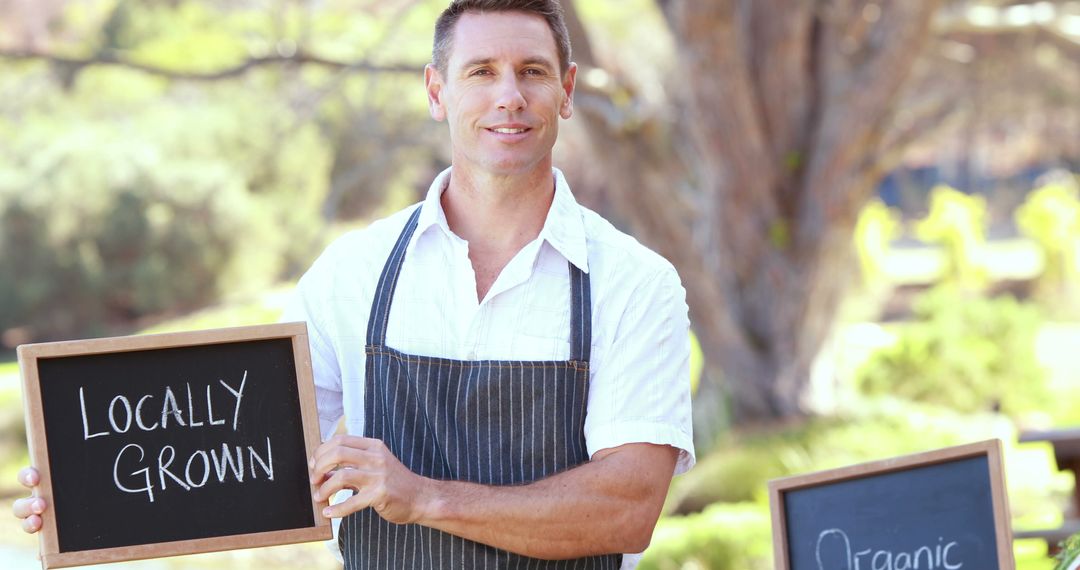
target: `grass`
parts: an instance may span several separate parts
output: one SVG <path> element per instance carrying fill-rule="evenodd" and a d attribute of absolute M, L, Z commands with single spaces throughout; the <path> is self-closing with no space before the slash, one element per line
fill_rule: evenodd
<path fill-rule="evenodd" d="M 208 329 L 272 323 L 279 319 L 292 290 L 290 286 L 282 286 L 270 290 L 252 298 L 234 300 L 162 322 L 142 330 L 137 334 L 150 334 Z"/>

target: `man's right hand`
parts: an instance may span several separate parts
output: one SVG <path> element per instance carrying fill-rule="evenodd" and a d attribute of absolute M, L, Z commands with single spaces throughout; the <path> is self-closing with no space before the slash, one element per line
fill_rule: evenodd
<path fill-rule="evenodd" d="M 32 491 L 32 496 L 18 499 L 14 502 L 12 510 L 15 517 L 20 518 L 23 530 L 28 533 L 36 533 L 42 528 L 42 515 L 46 509 L 46 503 L 44 499 L 36 496 L 36 487 L 40 481 L 40 476 L 37 470 L 32 467 L 27 467 L 19 472 L 18 477 L 20 483 Z"/>

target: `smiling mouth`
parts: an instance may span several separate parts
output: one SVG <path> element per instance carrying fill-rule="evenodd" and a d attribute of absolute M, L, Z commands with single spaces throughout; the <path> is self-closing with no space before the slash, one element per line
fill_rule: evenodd
<path fill-rule="evenodd" d="M 526 128 L 488 128 L 489 131 L 497 133 L 506 134 L 520 134 L 528 131 L 532 129 Z"/>

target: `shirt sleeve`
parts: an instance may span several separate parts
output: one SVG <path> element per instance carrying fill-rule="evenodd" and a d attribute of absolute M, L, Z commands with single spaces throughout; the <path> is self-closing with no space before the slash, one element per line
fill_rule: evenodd
<path fill-rule="evenodd" d="M 336 426 L 344 413 L 342 395 L 341 371 L 334 346 L 330 340 L 332 336 L 325 323 L 325 288 L 331 284 L 319 282 L 326 281 L 317 262 L 301 279 L 281 318 L 282 322 L 292 322 L 301 321 L 306 323 L 321 436 L 324 441 L 333 435 Z"/>
<path fill-rule="evenodd" d="M 334 433 L 337 423 L 344 414 L 340 366 L 325 319 L 325 312 L 330 284 L 321 257 L 299 281 L 281 317 L 281 322 L 306 322 L 321 437 L 324 442 Z M 324 542 L 327 548 L 339 562 L 344 562 L 338 544 L 338 536 L 341 519 L 335 517 L 332 521 L 333 538 Z M 335 504 L 352 495 L 338 492 L 329 503 Z"/>
<path fill-rule="evenodd" d="M 618 322 L 609 339 L 595 339 L 591 364 L 591 381 L 585 432 L 590 458 L 598 451 L 630 443 L 648 443 L 672 446 L 680 450 L 674 474 L 680 474 L 690 469 L 695 462 L 692 434 L 689 361 L 690 347 L 688 310 L 685 291 L 674 268 L 669 265 L 644 280 L 621 302 L 622 310 L 617 316 L 604 315 L 600 318 L 616 318 Z M 619 308 L 608 306 L 603 310 L 619 312 Z"/>

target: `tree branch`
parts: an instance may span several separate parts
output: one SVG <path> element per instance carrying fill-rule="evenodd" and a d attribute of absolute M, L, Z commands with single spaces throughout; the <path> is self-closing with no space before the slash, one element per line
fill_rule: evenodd
<path fill-rule="evenodd" d="M 51 62 L 77 71 L 87 67 L 100 65 L 122 67 L 169 79 L 191 81 L 217 81 L 240 76 L 259 67 L 279 65 L 295 65 L 304 64 L 317 65 L 340 71 L 376 73 L 403 73 L 416 74 L 420 72 L 423 64 L 378 64 L 367 61 L 347 62 L 332 60 L 301 51 L 288 55 L 275 55 L 263 57 L 251 57 L 236 65 L 221 70 L 206 72 L 181 71 L 137 62 L 123 57 L 111 50 L 104 50 L 88 58 L 75 58 L 44 52 L 13 50 L 0 50 L 0 59 L 17 61 L 40 60 Z"/>
<path fill-rule="evenodd" d="M 887 134 L 875 159 L 869 164 L 864 165 L 862 172 L 869 184 L 875 183 L 902 163 L 903 156 L 915 141 L 928 139 L 932 133 L 939 132 L 947 126 L 950 120 L 962 112 L 956 108 L 954 97 L 946 96 L 926 105 L 918 112 L 909 113 L 910 117 L 906 121 L 903 127 L 894 129 Z"/>

